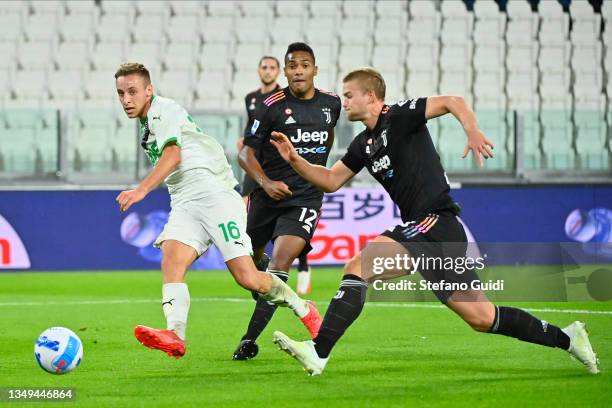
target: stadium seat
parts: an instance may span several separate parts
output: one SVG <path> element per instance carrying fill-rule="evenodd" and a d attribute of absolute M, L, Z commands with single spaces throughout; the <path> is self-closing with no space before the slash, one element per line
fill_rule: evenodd
<path fill-rule="evenodd" d="M 200 16 L 204 14 L 205 10 L 205 3 L 201 1 L 197 0 L 183 0 L 181 1 L 170 1 L 169 4 L 170 7 L 174 16 L 188 16 L 195 15 Z"/>
<path fill-rule="evenodd" d="M 7 16 L 11 18 L 15 21 L 23 22 L 23 21 L 29 13 L 30 10 L 28 2 L 20 0 L 5 0 L 0 3 L 0 15 Z"/>
<path fill-rule="evenodd" d="M 275 8 L 277 15 L 283 19 L 287 17 L 296 17 L 301 19 L 308 16 L 308 2 L 304 0 L 295 0 L 290 2 L 283 0 L 276 0 Z"/>
<path fill-rule="evenodd" d="M 338 61 L 340 71 L 345 73 L 357 67 L 370 65 L 370 52 L 366 45 L 344 45 L 340 47 L 340 51 Z"/>
<path fill-rule="evenodd" d="M 195 73 L 196 66 L 195 61 L 195 56 L 197 51 L 193 45 L 189 43 L 172 43 L 166 47 L 163 57 L 163 64 L 166 71 L 177 71 Z"/>
<path fill-rule="evenodd" d="M 405 73 L 404 69 L 400 67 L 394 69 L 393 66 L 390 66 L 379 69 L 385 81 L 386 89 L 385 101 L 389 104 L 393 104 L 401 100 L 406 99 L 407 95 L 405 89 Z"/>
<path fill-rule="evenodd" d="M 199 46 L 203 40 L 200 32 L 200 28 L 202 24 L 202 18 L 198 15 L 182 15 L 180 16 L 175 16 L 169 19 L 166 29 L 166 36 L 171 43 L 191 44 L 194 48 Z"/>
<path fill-rule="evenodd" d="M 331 1 L 310 1 L 310 12 L 313 18 L 317 19 L 321 17 L 333 19 L 337 21 L 343 16 L 341 11 L 339 2 Z"/>
<path fill-rule="evenodd" d="M 197 109 L 207 109 L 218 110 L 227 108 L 229 101 L 229 91 L 226 84 L 229 84 L 229 78 L 227 73 L 222 71 L 205 71 L 200 74 L 196 84 L 196 100 L 194 104 Z"/>
<path fill-rule="evenodd" d="M 405 20 L 408 18 L 407 2 L 399 0 L 389 0 L 385 1 L 376 1 L 375 6 L 376 14 L 379 20 L 379 21 L 388 18 L 399 18 Z"/>
<path fill-rule="evenodd" d="M 407 44 L 407 40 L 405 36 L 406 32 L 406 23 L 407 21 L 405 17 L 386 17 L 386 18 L 377 20 L 377 22 L 374 31 L 374 40 L 375 44 L 384 45 L 395 45 L 395 44 L 404 46 Z"/>
<path fill-rule="evenodd" d="M 199 64 L 202 70 L 212 70 L 223 71 L 231 68 L 231 62 L 232 56 L 229 45 L 225 44 L 204 44 L 199 57 Z"/>
<path fill-rule="evenodd" d="M 209 16 L 220 17 L 227 17 L 240 16 L 240 11 L 238 5 L 236 1 L 228 0 L 212 0 L 208 2 L 207 8 Z"/>
<path fill-rule="evenodd" d="M 17 62 L 22 70 L 44 70 L 48 69 L 52 60 L 51 58 L 53 50 L 52 50 L 47 42 L 33 42 L 29 43 L 22 43 L 18 48 Z"/>
<path fill-rule="evenodd" d="M 151 74 L 154 78 L 159 72 L 158 68 L 160 64 L 160 46 L 156 43 L 146 43 L 138 44 L 134 43 L 125 53 L 125 60 L 131 62 L 138 62 L 144 64 L 151 72 Z"/>
<path fill-rule="evenodd" d="M 138 17 L 132 31 L 132 39 L 135 44 L 153 44 L 159 46 L 165 44 L 165 39 L 166 39 L 164 30 L 152 30 L 151 27 L 165 27 L 167 24 L 167 20 L 162 15 L 144 15 Z"/>
<path fill-rule="evenodd" d="M 134 2 L 129 0 L 102 0 L 101 3 L 102 14 L 107 15 L 119 15 L 126 16 L 129 20 L 133 21 L 135 14 L 136 10 L 134 6 Z"/>
<path fill-rule="evenodd" d="M 130 33 L 129 28 L 132 27 L 133 18 L 130 15 L 113 14 L 109 15 L 101 15 L 96 31 L 96 34 L 98 41 L 105 42 L 110 42 L 123 43 L 128 40 L 130 40 Z"/>
<path fill-rule="evenodd" d="M 103 103 L 107 105 L 116 100 L 116 90 L 114 82 L 114 72 L 110 71 L 92 71 L 87 74 L 84 83 L 86 97 L 91 100 L 100 101 L 104 101 Z"/>
<path fill-rule="evenodd" d="M 471 157 L 464 159 L 461 158 L 466 141 L 465 133 L 460 123 L 451 115 L 445 115 L 438 118 L 428 121 L 428 125 L 433 122 L 437 122 L 439 127 L 439 136 L 438 145 L 440 157 L 443 165 L 446 171 L 465 171 L 476 168 L 476 166 Z"/>
<path fill-rule="evenodd" d="M 91 64 L 93 69 L 101 71 L 117 69 L 120 64 L 126 61 L 124 57 L 124 46 L 122 43 L 114 42 L 107 43 L 101 42 L 95 46 L 91 54 Z"/>
<path fill-rule="evenodd" d="M 337 46 L 337 23 L 332 17 L 321 17 L 319 18 L 306 20 L 306 26 L 304 32 L 308 43 L 311 44 L 315 43 L 320 44 L 329 44 L 333 46 Z"/>
<path fill-rule="evenodd" d="M 61 43 L 57 51 L 53 56 L 55 64 L 60 70 L 75 70 L 88 69 L 87 63 L 89 55 L 89 44 L 79 42 L 75 43 Z"/>
<path fill-rule="evenodd" d="M 50 43 L 52 44 L 56 44 L 58 40 L 58 17 L 53 14 L 41 14 L 39 15 L 33 15 L 28 18 L 24 26 L 25 34 L 26 37 L 29 42 L 37 42 L 37 41 Z"/>
<path fill-rule="evenodd" d="M 368 45 L 372 43 L 373 34 L 372 29 L 371 20 L 361 17 L 353 17 L 342 20 L 340 27 L 339 36 L 341 44 L 352 45 L 362 45 L 366 44 Z"/>
<path fill-rule="evenodd" d="M 255 71 L 259 60 L 264 54 L 264 47 L 259 45 L 253 44 L 239 44 L 236 50 L 234 62 L 234 66 L 236 70 L 246 70 Z"/>
<path fill-rule="evenodd" d="M 61 18 L 65 13 L 65 2 L 58 0 L 31 0 L 29 3 L 33 14 L 38 16 L 45 15 L 53 16 L 57 18 Z"/>
<path fill-rule="evenodd" d="M 194 91 L 193 84 L 194 80 L 192 72 L 174 70 L 162 72 L 156 82 L 157 88 L 157 92 L 159 95 L 173 99 L 181 105 L 190 110 L 194 97 Z"/>
<path fill-rule="evenodd" d="M 374 6 L 375 1 L 367 0 L 346 0 L 342 3 L 342 7 L 343 15 L 348 19 L 352 19 L 356 17 L 371 19 L 373 18 L 375 9 Z"/>
<path fill-rule="evenodd" d="M 550 169 L 567 169 L 573 167 L 575 156 L 572 147 L 572 135 L 571 116 L 566 101 L 559 100 L 556 108 L 550 100 L 548 103 L 551 108 L 543 108 L 540 114 L 540 118 L 542 126 L 542 139 L 543 151 L 546 167 Z"/>
<path fill-rule="evenodd" d="M 95 27 L 95 15 L 77 14 L 65 16 L 59 28 L 60 38 L 62 42 L 77 43 L 81 43 L 85 44 L 89 47 L 91 47 L 95 38 L 94 39 Z"/>
<path fill-rule="evenodd" d="M 24 33 L 22 25 L 23 27 L 22 19 L 9 14 L 0 14 L 0 42 L 15 42 L 23 38 Z"/>
<path fill-rule="evenodd" d="M 167 19 L 170 13 L 170 9 L 168 3 L 163 0 L 152 1 L 142 0 L 136 0 L 134 3 L 136 10 L 136 14 L 140 16 L 163 16 L 165 21 Z"/>
<path fill-rule="evenodd" d="M 235 22 L 233 18 L 229 16 L 214 16 L 205 18 L 202 24 L 202 33 L 205 43 L 218 43 L 233 44 L 235 37 L 234 32 Z"/>
<path fill-rule="evenodd" d="M 270 23 L 266 17 L 261 17 L 246 17 L 235 20 L 236 27 L 240 27 L 236 31 L 236 35 L 239 43 L 244 44 L 254 44 L 252 45 L 267 47 L 270 41 L 268 29 Z"/>
<path fill-rule="evenodd" d="M 412 1 L 408 3 L 410 15 L 410 20 L 408 24 L 408 32 L 407 39 L 410 44 L 430 44 L 438 41 L 441 22 L 441 17 L 435 8 L 434 3 L 430 1 Z"/>
<path fill-rule="evenodd" d="M 298 16 L 288 16 L 280 18 L 276 18 L 272 20 L 270 34 L 272 43 L 282 44 L 286 50 L 287 44 L 287 37 L 289 34 L 291 38 L 302 39 L 304 34 L 303 29 L 302 18 Z"/>
<path fill-rule="evenodd" d="M 96 5 L 95 0 L 66 0 L 65 3 L 67 14 L 67 16 L 74 16 L 79 15 L 85 18 L 91 18 L 96 22 L 100 14 L 100 8 Z"/>
<path fill-rule="evenodd" d="M 483 132 L 492 142 L 494 146 L 494 159 L 485 161 L 485 170 L 502 170 L 506 171 L 511 170 L 513 164 L 511 161 L 506 148 L 507 140 L 510 135 L 508 133 L 508 127 L 505 118 L 505 111 L 497 109 L 478 108 L 476 114 L 480 128 Z"/>
<path fill-rule="evenodd" d="M 581 161 L 581 167 L 585 169 L 592 170 L 605 169 L 607 166 L 606 135 L 606 124 L 603 117 L 603 111 L 599 109 L 586 109 L 582 108 L 574 113 L 574 121 L 576 125 L 576 149 Z"/>
<path fill-rule="evenodd" d="M 268 0 L 259 0 L 255 2 L 247 0 L 239 1 L 239 7 L 242 12 L 243 16 L 254 17 L 267 17 L 273 14 L 273 2 Z"/>
<path fill-rule="evenodd" d="M 400 68 L 403 70 L 403 64 L 406 57 L 404 47 L 397 45 L 376 45 L 373 50 L 372 61 L 372 66 L 381 69 L 388 66 Z"/>

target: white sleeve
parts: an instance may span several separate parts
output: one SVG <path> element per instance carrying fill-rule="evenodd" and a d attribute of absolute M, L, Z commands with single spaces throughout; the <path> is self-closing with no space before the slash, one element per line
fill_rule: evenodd
<path fill-rule="evenodd" d="M 181 129 L 186 117 L 186 113 L 178 106 L 168 106 L 161 109 L 160 113 L 151 115 L 151 119 L 149 125 L 151 132 L 155 137 L 156 145 L 161 153 L 168 143 L 174 142 L 180 147 L 182 144 Z"/>

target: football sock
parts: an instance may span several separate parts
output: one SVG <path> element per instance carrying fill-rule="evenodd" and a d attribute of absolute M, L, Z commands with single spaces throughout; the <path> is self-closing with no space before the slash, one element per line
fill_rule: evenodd
<path fill-rule="evenodd" d="M 357 276 L 349 274 L 344 276 L 340 284 L 339 290 L 331 301 L 326 313 L 317 337 L 314 339 L 315 349 L 319 357 L 323 358 L 327 358 L 336 343 L 347 329 L 360 314 L 363 308 L 367 291 L 367 283 Z"/>
<path fill-rule="evenodd" d="M 261 333 L 265 328 L 272 317 L 278 305 L 270 302 L 259 296 L 256 298 L 256 305 L 248 325 L 247 332 L 242 338 L 242 340 L 248 339 L 252 340 L 256 340 Z M 283 271 L 268 271 L 280 279 L 284 284 L 288 279 L 288 273 Z"/>
<path fill-rule="evenodd" d="M 187 284 L 185 283 L 167 283 L 162 286 L 162 308 L 167 321 L 167 329 L 175 331 L 180 338 L 185 339 L 187 319 L 190 305 L 190 297 Z"/>
<path fill-rule="evenodd" d="M 307 255 L 303 255 L 298 258 L 298 271 L 308 271 L 309 266 L 308 264 Z"/>
<path fill-rule="evenodd" d="M 570 338 L 560 328 L 537 318 L 523 310 L 517 308 L 500 306 L 495 306 L 496 315 L 493 325 L 489 331 L 491 333 L 499 334 L 516 338 L 523 341 L 543 345 L 550 347 L 556 347 L 568 350 L 570 345 Z"/>

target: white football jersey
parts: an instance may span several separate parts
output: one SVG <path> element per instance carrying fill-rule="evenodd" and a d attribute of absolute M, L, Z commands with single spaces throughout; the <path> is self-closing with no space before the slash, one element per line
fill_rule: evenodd
<path fill-rule="evenodd" d="M 173 100 L 154 95 L 146 118 L 140 118 L 140 127 L 143 147 L 150 161 L 154 166 L 158 161 L 166 144 L 173 142 L 181 148 L 181 162 L 178 168 L 166 178 L 165 182 L 171 195 L 173 202 L 192 199 L 223 191 L 232 190 L 238 183 L 233 174 L 222 147 L 214 138 L 204 133 L 197 125 L 185 109 Z"/>

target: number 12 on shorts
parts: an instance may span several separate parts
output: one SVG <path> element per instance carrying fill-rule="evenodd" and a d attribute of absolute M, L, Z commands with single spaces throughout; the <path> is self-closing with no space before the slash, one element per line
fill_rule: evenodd
<path fill-rule="evenodd" d="M 318 215 L 317 211 L 313 209 L 304 207 L 301 207 L 301 212 L 299 220 L 300 222 L 304 223 L 303 228 L 310 234 L 314 226 L 314 222 L 316 219 Z M 311 214 L 309 215 L 307 217 L 307 214 Z"/>
<path fill-rule="evenodd" d="M 221 230 L 223 233 L 225 241 L 227 242 L 231 239 L 239 239 L 240 237 L 240 231 L 238 227 L 237 226 L 235 221 L 228 221 L 230 222 L 218 224 L 218 226 Z"/>

